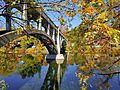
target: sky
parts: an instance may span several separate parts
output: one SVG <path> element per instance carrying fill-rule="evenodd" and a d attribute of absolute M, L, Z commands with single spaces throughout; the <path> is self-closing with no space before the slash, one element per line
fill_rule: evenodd
<path fill-rule="evenodd" d="M 78 26 L 81 22 L 81 18 L 80 15 L 76 14 L 78 15 L 74 16 L 74 19 L 70 22 L 65 23 L 69 26 L 69 24 L 70 24 L 73 26 L 69 27 L 69 31 L 71 28 L 74 28 Z M 56 25 L 59 26 L 60 24 L 59 20 L 58 19 L 59 15 L 56 13 L 48 12 L 47 14 Z M 68 19 L 68 17 L 65 17 L 65 19 Z"/>
<path fill-rule="evenodd" d="M 80 15 L 76 15 L 72 21 L 70 23 L 68 20 L 67 25 L 68 26 L 71 24 L 73 26 L 69 27 L 69 31 L 71 28 L 74 28 L 80 24 L 81 22 L 81 20 Z M 47 14 L 56 25 L 57 26 L 61 25 L 60 24 L 58 19 L 59 15 L 58 13 L 52 12 L 46 12 Z M 5 18 L 1 16 L 0 17 L 0 28 L 5 28 L 5 23 L 6 25 L 5 21 Z M 0 0 L 0 5 L 4 5 L 3 0 Z M 13 12 L 17 10 L 15 9 L 12 10 Z M 66 21 L 68 18 L 69 17 L 65 17 Z M 0 14 L 1 12 L 3 10 L 0 10 Z M 49 0 L 45 0 L 43 1 L 47 1 Z M 50 0 L 48 1 L 52 1 L 54 0 Z M 16 15 L 19 16 L 20 18 L 20 15 Z M 40 1 L 42 0 L 38 0 Z"/>
<path fill-rule="evenodd" d="M 4 28 L 5 26 L 5 21 L 4 23 L 5 19 L 5 18 L 1 16 L 0 17 L 0 28 Z M 0 0 L 0 5 L 4 5 L 3 0 Z M 2 11 L 3 10 L 0 10 L 0 15 Z"/>

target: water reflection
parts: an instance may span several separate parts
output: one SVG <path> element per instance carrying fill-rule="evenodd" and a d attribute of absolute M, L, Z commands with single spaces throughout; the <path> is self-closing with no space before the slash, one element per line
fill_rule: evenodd
<path fill-rule="evenodd" d="M 87 89 L 94 90 L 92 89 L 97 90 L 95 89 L 101 90 L 105 90 L 103 89 L 110 90 L 112 88 L 113 82 L 110 82 L 110 80 L 114 80 L 112 81 L 116 82 L 114 79 L 117 79 L 115 78 L 116 76 L 119 77 L 119 72 L 120 74 L 119 70 L 120 66 L 119 68 L 119 60 L 120 60 L 119 56 L 115 57 L 110 57 L 109 55 L 105 54 L 96 54 L 98 55 L 93 54 L 89 54 L 82 57 L 86 57 L 85 58 L 84 62 L 80 64 L 77 68 L 77 77 L 81 78 L 80 79 L 81 88 L 82 90 L 86 89 L 85 90 Z M 119 79 L 117 82 L 118 83 Z M 120 89 L 120 86 L 119 87 Z"/>
<path fill-rule="evenodd" d="M 22 63 L 21 64 L 20 63 L 17 65 L 18 67 L 17 67 L 17 70 L 22 77 L 23 79 L 27 77 L 31 77 L 32 76 L 33 77 L 36 73 L 40 73 L 40 70 L 41 70 L 41 65 L 40 65 L 40 62 L 34 57 L 32 55 L 29 54 L 27 54 L 22 57 Z M 39 75 L 40 75 L 40 74 Z M 39 76 L 40 77 L 40 76 Z"/>
<path fill-rule="evenodd" d="M 5 52 L 0 52 L 0 75 L 8 76 L 9 75 L 15 71 L 16 69 L 16 63 L 18 63 L 18 58 L 16 54 L 11 54 L 13 53 L 8 54 Z"/>
<path fill-rule="evenodd" d="M 51 63 L 49 59 L 48 61 L 49 63 L 49 65 L 45 78 L 43 82 L 43 85 L 41 86 L 41 90 L 60 90 L 60 86 L 61 80 L 62 77 L 64 72 L 62 72 L 61 65 L 59 64 L 63 64 L 63 60 L 52 60 L 52 61 Z M 41 78 L 40 76 L 41 72 L 40 74 L 41 70 L 41 63 L 39 62 L 37 62 L 36 58 L 29 54 L 27 54 L 23 56 L 22 59 L 23 60 L 22 64 L 18 64 L 17 70 L 22 77 L 24 79 L 28 77 L 34 77 L 34 76 L 37 72 L 39 76 L 39 78 Z M 57 65 L 56 63 L 57 61 Z"/>
<path fill-rule="evenodd" d="M 63 60 L 55 60 L 49 63 L 49 68 L 47 73 L 42 87 L 41 90 L 60 90 L 60 86 L 63 75 L 65 71 L 65 69 L 62 70 L 61 67 L 62 67 L 61 64 L 63 64 Z M 67 62 L 64 62 L 64 66 L 66 63 Z"/>
<path fill-rule="evenodd" d="M 0 60 L 0 80 L 5 80 L 6 84 L 7 82 L 9 86 L 7 90 L 74 90 L 72 89 L 77 90 L 85 89 L 92 90 L 99 90 L 103 89 L 118 90 L 120 87 L 120 76 L 119 72 L 120 72 L 119 66 L 120 68 L 119 56 L 111 58 L 109 55 L 100 54 L 95 55 L 91 54 L 87 55 L 69 54 L 68 59 L 68 60 L 61 61 L 53 60 L 52 61 L 48 60 L 49 61 L 43 60 L 45 59 L 40 57 L 42 56 L 43 57 L 45 56 L 39 55 L 39 57 L 31 54 L 23 54 L 23 55 L 12 53 L 7 54 L 6 52 L 0 54 L 1 55 Z M 18 57 L 18 56 L 22 56 L 23 57 Z M 76 77 L 75 75 L 76 72 Z"/>
<path fill-rule="evenodd" d="M 65 59 L 61 60 L 62 59 L 58 60 L 60 59 L 56 60 L 57 65 L 58 64 L 57 77 L 58 85 L 58 89 L 60 90 L 60 86 L 62 74 L 61 71 L 62 73 L 61 68 L 61 64 L 63 64 L 64 60 Z"/>
<path fill-rule="evenodd" d="M 32 88 L 34 84 L 33 83 L 39 82 L 38 86 L 35 86 L 38 88 L 34 90 L 37 90 L 39 89 L 44 90 L 60 90 L 60 88 L 61 78 L 62 78 L 65 71 L 65 69 L 59 69 L 62 67 L 66 68 L 65 67 L 66 61 L 61 67 L 60 64 L 61 64 L 59 60 L 58 65 L 55 60 L 51 60 L 53 61 L 51 63 L 49 59 L 48 61 L 49 63 L 45 62 L 47 61 L 42 59 L 44 58 L 39 59 L 38 57 L 34 56 L 30 55 L 32 54 L 27 54 L 21 55 L 23 56 L 18 59 L 20 60 L 16 60 L 16 58 L 9 54 L 3 53 L 2 52 L 3 57 L 0 58 L 1 60 L 0 69 L 1 67 L 0 72 L 0 80 L 2 80 L 2 77 L 6 82 L 7 83 L 8 83 L 10 87 L 9 86 L 7 90 L 18 90 L 18 87 L 21 90 L 25 90 L 23 89 L 28 88 L 27 85 L 28 86 L 25 82 L 29 80 L 31 82 L 32 78 L 35 78 L 37 74 L 37 78 L 38 77 L 36 81 L 31 83 L 31 89 Z M 25 86 L 21 86 L 21 84 L 19 83 L 24 83 L 24 84 L 26 85 Z M 46 67 L 48 69 L 46 69 L 42 67 Z M 14 84 L 18 84 L 15 87 Z M 12 81 L 14 81 L 14 83 L 13 85 Z M 16 56 L 17 58 L 17 55 L 13 55 Z M 44 76 L 43 74 L 44 71 Z M 13 78 L 10 77 L 12 76 Z M 19 76 L 20 74 L 20 78 Z"/>

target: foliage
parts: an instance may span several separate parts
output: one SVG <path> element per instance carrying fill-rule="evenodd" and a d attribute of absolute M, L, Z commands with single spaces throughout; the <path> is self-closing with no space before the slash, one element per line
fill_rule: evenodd
<path fill-rule="evenodd" d="M 70 24 L 71 24 L 70 21 L 72 21 L 76 15 L 80 14 L 84 23 L 87 22 L 91 22 L 93 23 L 97 21 L 100 23 L 108 22 L 116 29 L 120 28 L 119 27 L 119 0 L 79 0 L 70 0 L 72 1 L 66 0 L 58 0 L 56 1 L 52 0 L 48 1 L 30 0 L 23 0 L 25 1 L 17 0 L 4 0 L 5 2 L 5 3 L 9 4 L 9 7 L 6 5 L 1 5 L 1 8 L 5 8 L 6 10 L 6 7 L 9 8 L 15 8 L 19 10 L 13 13 L 9 13 L 11 12 L 7 13 L 11 15 L 12 19 L 14 22 L 16 17 L 16 19 L 23 19 L 21 18 L 14 14 L 22 12 L 21 11 L 18 7 L 19 4 L 27 3 L 28 5 L 28 13 L 29 13 L 28 17 L 29 20 L 33 20 L 36 21 L 40 19 L 38 16 L 39 14 L 37 13 L 37 10 L 41 10 L 41 9 L 45 11 L 46 12 L 48 11 L 53 12 L 57 12 L 58 15 L 57 18 L 59 21 L 61 25 L 65 25 L 69 23 Z M 90 27 L 94 26 L 93 27 L 97 26 L 97 25 L 91 24 Z M 4 11 L 1 13 L 4 14 Z M 34 14 L 38 14 L 38 15 L 36 15 Z M 15 17 L 13 16 L 15 15 Z M 79 16 L 78 18 L 80 18 Z M 97 24 L 96 22 L 95 24 Z M 116 27 L 115 25 L 116 23 Z M 68 25 L 70 26 L 72 25 Z"/>
<path fill-rule="evenodd" d="M 18 71 L 21 75 L 23 79 L 24 78 L 32 76 L 36 73 L 37 73 L 40 65 L 40 60 L 39 62 L 36 58 L 29 54 L 25 54 L 27 55 L 22 56 L 21 61 L 23 61 L 23 64 L 19 64 L 18 67 Z"/>
<path fill-rule="evenodd" d="M 0 72 L 0 74 L 3 75 L 9 75 L 15 71 L 16 69 L 16 64 L 22 60 L 22 58 L 21 60 L 22 56 L 26 54 L 31 55 L 35 57 L 34 63 L 39 63 L 43 65 L 47 65 L 46 61 L 44 60 L 45 56 L 46 52 L 47 53 L 46 49 L 40 42 L 40 41 L 35 38 L 31 37 L 24 36 L 24 37 L 19 38 L 15 40 L 12 42 L 11 42 L 5 46 L 1 48 L 0 49 L 0 69 L 1 67 Z M 30 47 L 34 46 L 33 45 L 35 46 L 32 48 L 30 48 Z M 31 45 L 31 43 L 33 43 L 32 46 Z M 28 63 L 29 61 L 29 60 L 27 61 Z M 27 58 L 25 59 L 27 60 Z M 32 61 L 31 63 L 33 63 Z M 29 45 L 29 48 L 28 47 Z"/>
<path fill-rule="evenodd" d="M 1 90 L 7 90 L 8 85 L 6 84 L 4 80 L 1 80 L 0 83 L 1 88 L 0 86 Z"/>
<path fill-rule="evenodd" d="M 116 57 L 119 56 L 120 46 L 119 48 L 120 40 L 120 8 L 120 4 L 119 0 L 60 0 L 54 1 L 56 0 L 44 1 L 38 1 L 40 0 L 34 1 L 26 0 L 26 4 L 27 3 L 29 7 L 28 9 L 32 9 L 33 10 L 28 10 L 29 16 L 33 18 L 28 18 L 31 20 L 35 18 L 34 21 L 38 21 L 42 18 L 36 18 L 32 15 L 31 11 L 41 10 L 41 9 L 45 11 L 45 12 L 49 11 L 56 12 L 59 14 L 57 18 L 59 21 L 61 26 L 65 26 L 67 24 L 72 22 L 69 22 L 75 19 L 73 18 L 79 14 L 81 18 L 82 21 L 79 26 L 75 28 L 70 31 L 68 30 L 68 26 L 64 33 L 68 39 L 69 43 L 68 41 L 67 50 L 69 51 L 80 60 L 82 59 L 79 57 L 84 57 L 83 61 L 79 67 L 78 65 L 78 74 L 77 74 L 80 79 L 81 85 L 82 83 L 82 88 L 83 90 L 87 89 L 87 80 L 93 75 L 95 70 L 99 70 L 99 74 L 105 74 L 113 73 L 117 71 L 117 67 L 116 69 L 115 66 L 119 67 L 119 58 L 117 61 Z M 21 47 L 26 48 L 33 42 L 36 42 L 36 39 L 32 40 L 31 37 L 27 39 L 22 39 L 21 46 Z M 9 7 L 14 8 L 18 5 L 22 3 L 24 3 L 17 0 L 13 0 L 13 2 L 7 0 L 11 3 L 9 3 Z M 28 49 L 27 53 L 31 53 L 34 55 L 35 48 L 31 48 L 33 49 Z M 73 57 L 70 57 L 69 63 L 72 64 Z M 36 5 L 41 7 L 35 7 Z M 38 45 L 34 43 L 36 46 Z M 111 77 L 111 74 L 110 75 L 109 77 Z M 19 19 L 18 16 L 17 19 Z M 3 13 L 4 15 L 4 10 Z M 9 13 L 12 14 L 14 13 Z"/>
<path fill-rule="evenodd" d="M 5 76 L 9 75 L 15 71 L 16 67 L 16 63 L 18 63 L 17 59 L 18 60 L 17 58 L 20 58 L 16 56 L 18 55 L 10 53 L 8 54 L 7 52 L 9 51 L 5 50 L 5 52 L 0 52 L 0 57 L 1 55 L 0 60 L 0 73 L 1 75 L 5 75 Z"/>
<path fill-rule="evenodd" d="M 79 13 L 81 14 L 82 20 L 81 24 L 77 27 L 68 32 L 67 36 L 69 41 L 72 44 L 67 47 L 70 49 L 72 47 L 73 52 L 77 53 L 76 52 L 84 54 L 91 52 L 96 53 L 95 50 L 98 49 L 94 47 L 100 46 L 99 47 L 99 51 L 103 53 L 103 50 L 105 50 L 104 53 L 111 53 L 114 55 L 116 53 L 113 53 L 114 49 L 113 46 L 119 47 L 120 41 L 119 42 L 120 35 L 119 26 L 118 28 L 114 28 L 115 22 L 118 21 L 119 16 L 119 2 L 115 0 L 110 0 L 104 1 L 100 0 L 94 1 L 96 0 L 87 1 L 81 0 L 83 1 L 78 1 L 76 2 L 79 8 Z M 108 49 L 113 49 L 109 52 L 109 50 Z M 116 24 L 117 26 L 119 25 L 117 24 Z M 105 51 L 108 50 L 107 52 Z M 117 14 L 118 16 L 116 16 Z"/>
<path fill-rule="evenodd" d="M 93 0 L 89 1 L 81 0 L 82 1 L 78 1 L 79 13 L 80 13 L 82 17 L 82 21 L 80 25 L 77 27 L 68 32 L 67 33 L 68 40 L 69 42 L 67 48 L 68 52 L 70 50 L 74 57 L 78 58 L 75 56 L 79 56 L 79 59 L 77 60 L 81 61 L 80 57 L 84 57 L 84 62 L 81 62 L 79 67 L 78 65 L 78 71 L 77 75 L 80 79 L 80 82 L 82 86 L 82 90 L 86 90 L 89 85 L 91 85 L 87 83 L 87 80 L 93 76 L 95 73 L 97 76 L 96 70 L 97 72 L 98 70 L 99 74 L 103 74 L 112 75 L 111 73 L 117 72 L 119 67 L 119 64 L 113 63 L 115 62 L 119 63 L 119 54 L 120 46 L 119 48 L 120 40 L 120 35 L 119 22 L 117 25 L 116 21 L 118 21 L 119 15 L 119 9 L 118 9 L 120 5 L 119 1 L 115 0 L 108 0 L 104 1 L 100 0 Z M 115 58 L 118 57 L 118 60 Z M 73 58 L 69 60 L 73 60 Z M 106 88 L 110 88 L 108 87 L 106 86 Z M 116 28 L 115 26 L 116 24 Z"/>

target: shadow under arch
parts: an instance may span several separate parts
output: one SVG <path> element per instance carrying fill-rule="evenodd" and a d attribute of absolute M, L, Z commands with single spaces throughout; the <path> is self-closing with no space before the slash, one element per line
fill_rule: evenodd
<path fill-rule="evenodd" d="M 60 54 L 61 52 L 61 54 L 65 54 L 66 48 L 67 43 L 65 39 L 63 39 L 60 46 L 61 46 Z"/>
<path fill-rule="evenodd" d="M 32 36 L 33 36 L 39 39 L 46 47 L 49 52 L 49 54 L 57 54 L 57 49 L 55 44 L 50 36 L 43 31 L 38 30 L 34 31 L 36 30 L 31 30 L 33 31 L 28 34 Z"/>
<path fill-rule="evenodd" d="M 5 34 L 0 35 L 0 47 L 1 47 L 14 40 L 21 37 L 26 35 L 29 36 L 29 35 L 33 36 L 38 39 L 43 43 L 41 44 L 45 44 L 44 45 L 47 49 L 50 55 L 51 54 L 57 54 L 58 53 L 57 50 L 56 46 L 52 39 L 46 32 L 40 30 L 34 29 L 36 30 L 27 30 L 22 32 L 22 34 L 17 34 L 17 31 L 6 32 Z"/>

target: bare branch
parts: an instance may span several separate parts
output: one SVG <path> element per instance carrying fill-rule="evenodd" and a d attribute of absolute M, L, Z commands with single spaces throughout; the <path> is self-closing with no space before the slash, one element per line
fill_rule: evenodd
<path fill-rule="evenodd" d="M 97 73 L 98 75 L 108 75 L 119 74 L 120 72 L 113 72 L 109 73 Z M 95 74 L 96 74 L 96 73 L 95 73 Z"/>

